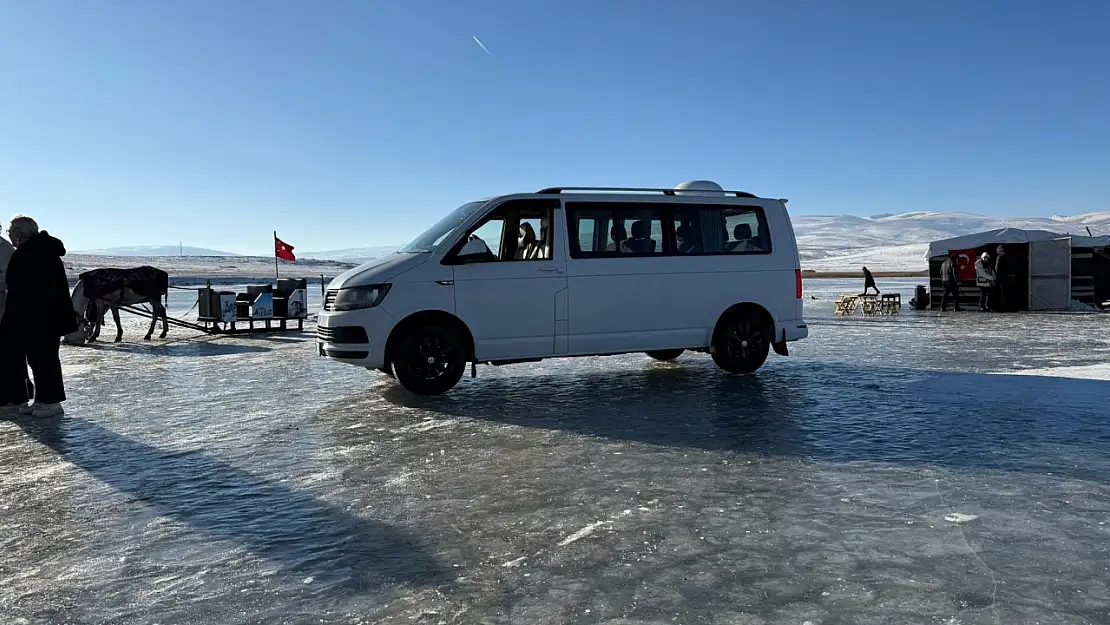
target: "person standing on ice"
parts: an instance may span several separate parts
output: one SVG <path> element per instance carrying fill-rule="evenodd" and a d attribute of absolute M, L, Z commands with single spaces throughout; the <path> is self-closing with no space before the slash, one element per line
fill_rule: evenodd
<path fill-rule="evenodd" d="M 864 266 L 862 269 L 865 281 L 865 288 L 861 295 L 867 295 L 870 288 L 875 290 L 875 295 L 879 295 L 881 293 L 877 287 L 873 274 Z"/>
<path fill-rule="evenodd" d="M 959 299 L 959 281 L 958 277 L 959 267 L 959 259 L 957 255 L 953 254 L 943 262 L 941 266 L 941 273 L 943 292 L 941 303 L 941 312 L 946 311 L 949 297 L 951 295 L 954 302 L 954 310 L 958 312 L 961 311 Z"/>
<path fill-rule="evenodd" d="M 5 324 L 11 323 L 17 334 L 14 342 L 24 373 L 29 365 L 34 377 L 34 405 L 24 407 L 20 412 L 37 417 L 50 417 L 63 415 L 62 403 L 66 400 L 59 356 L 60 338 L 77 330 L 78 323 L 71 300 L 65 268 L 61 258 L 66 252 L 62 242 L 39 229 L 38 224 L 29 217 L 18 215 L 11 220 L 9 232 L 15 250 L 8 265 L 6 278 L 7 294 Z"/>
<path fill-rule="evenodd" d="M 19 406 L 27 402 L 27 389 L 26 366 L 21 357 L 21 352 L 13 346 L 18 335 L 14 330 L 10 315 L 6 317 L 6 277 L 8 265 L 15 248 L 7 239 L 0 235 L 0 416 L 14 416 Z"/>
<path fill-rule="evenodd" d="M 975 265 L 977 285 L 980 291 L 979 310 L 986 313 L 990 308 L 990 295 L 994 287 L 995 279 L 995 274 L 989 265 L 990 261 L 990 253 L 984 252 L 979 259 L 976 260 Z"/>
<path fill-rule="evenodd" d="M 995 309 L 1004 312 L 1010 312 L 1013 296 L 1013 284 L 1016 274 L 1016 270 L 1013 259 L 1006 251 L 1003 245 L 998 245 L 995 263 L 995 283 L 997 291 L 997 299 L 995 303 Z"/>

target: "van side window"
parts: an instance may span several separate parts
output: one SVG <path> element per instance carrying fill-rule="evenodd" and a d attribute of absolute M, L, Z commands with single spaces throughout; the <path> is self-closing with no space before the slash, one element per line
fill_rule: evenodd
<path fill-rule="evenodd" d="M 739 254 L 765 254 L 771 252 L 771 240 L 763 207 L 753 206 L 676 203 L 608 203 L 566 202 L 572 258 L 600 258 L 665 255 L 670 256 Z"/>
<path fill-rule="evenodd" d="M 770 240 L 766 230 L 764 214 L 761 207 L 726 207 L 721 210 L 721 221 L 726 235 L 725 252 L 730 253 L 764 253 L 770 251 Z"/>
<path fill-rule="evenodd" d="M 566 203 L 570 233 L 572 258 L 593 258 L 656 255 L 665 254 L 664 219 L 664 209 L 662 205 L 606 203 L 593 204 L 578 202 Z"/>
<path fill-rule="evenodd" d="M 553 222 L 554 210 L 558 205 L 558 200 L 511 200 L 497 207 L 476 226 L 471 228 L 463 238 L 456 243 L 456 252 L 468 241 L 476 237 L 485 243 L 489 253 L 487 258 L 470 259 L 468 263 L 481 262 L 550 260 L 554 249 Z"/>
<path fill-rule="evenodd" d="M 771 252 L 771 243 L 765 215 L 761 206 L 688 205 L 676 206 L 671 210 L 674 216 L 676 247 L 684 253 L 709 255 L 726 254 L 764 254 Z M 693 238 L 691 243 L 682 243 L 689 238 Z"/>
<path fill-rule="evenodd" d="M 705 253 L 705 247 L 703 243 L 702 222 L 701 216 L 704 211 L 698 207 L 676 206 L 672 211 L 672 218 L 675 235 L 676 251 L 679 255 Z"/>

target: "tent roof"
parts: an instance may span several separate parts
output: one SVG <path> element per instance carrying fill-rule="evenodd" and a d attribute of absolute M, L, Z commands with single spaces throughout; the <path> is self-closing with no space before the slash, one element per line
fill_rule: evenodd
<path fill-rule="evenodd" d="M 1097 236 L 1093 237 L 1079 236 L 1072 236 L 1072 247 L 1110 247 L 1110 236 Z"/>
<path fill-rule="evenodd" d="M 930 258 L 947 255 L 950 250 L 959 250 L 976 248 L 986 245 L 1027 243 L 1033 241 L 1043 241 L 1064 238 L 1073 238 L 1068 235 L 1042 230 L 1029 230 L 1013 228 L 1004 228 L 933 242 L 929 246 L 926 258 Z"/>

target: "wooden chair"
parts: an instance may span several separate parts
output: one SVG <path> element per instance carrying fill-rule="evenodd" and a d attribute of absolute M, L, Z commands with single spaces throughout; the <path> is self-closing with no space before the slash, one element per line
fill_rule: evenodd
<path fill-rule="evenodd" d="M 861 295 L 859 297 L 861 312 L 866 316 L 873 316 L 879 314 L 881 310 L 881 305 L 879 299 L 873 295 Z"/>
<path fill-rule="evenodd" d="M 860 303 L 860 297 L 856 295 L 842 295 L 836 302 L 836 314 L 846 316 L 854 314 Z"/>
<path fill-rule="evenodd" d="M 901 306 L 900 293 L 890 293 L 881 295 L 881 314 L 893 315 L 899 313 Z"/>

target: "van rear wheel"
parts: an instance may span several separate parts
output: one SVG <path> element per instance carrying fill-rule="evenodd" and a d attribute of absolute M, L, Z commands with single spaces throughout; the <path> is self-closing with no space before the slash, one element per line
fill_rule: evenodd
<path fill-rule="evenodd" d="M 460 380 L 465 370 L 466 354 L 462 342 L 449 330 L 440 326 L 428 325 L 411 328 L 401 338 L 392 357 L 393 372 L 396 378 L 405 389 L 418 395 L 439 395 L 453 388 Z"/>
<path fill-rule="evenodd" d="M 663 350 L 653 350 L 644 353 L 653 359 L 660 361 L 672 361 L 679 357 L 686 350 L 682 349 L 667 349 Z"/>
<path fill-rule="evenodd" d="M 749 311 L 739 311 L 722 320 L 721 326 L 716 333 L 710 351 L 713 359 L 719 368 L 731 374 L 749 374 L 760 368 L 767 358 L 770 345 L 769 334 L 765 319 L 761 316 Z"/>

